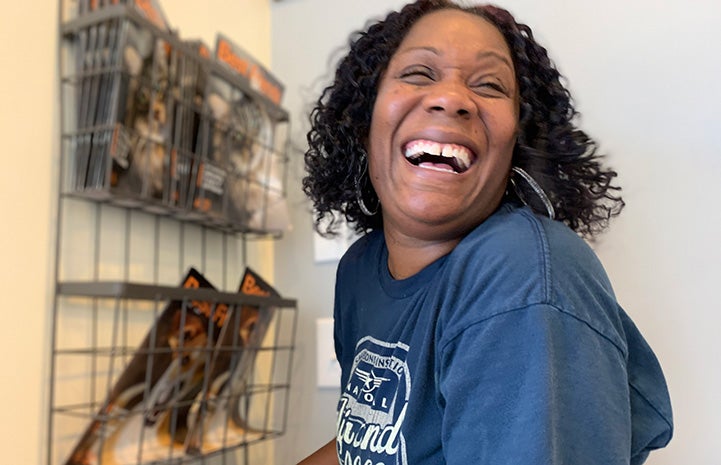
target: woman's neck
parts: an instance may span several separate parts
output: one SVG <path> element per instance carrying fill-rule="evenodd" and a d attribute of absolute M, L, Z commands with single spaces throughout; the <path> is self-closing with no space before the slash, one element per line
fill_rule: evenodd
<path fill-rule="evenodd" d="M 412 276 L 419 272 L 427 266 L 443 256 L 451 252 L 460 241 L 460 238 L 455 239 L 431 241 L 418 239 L 396 234 L 385 232 L 385 239 L 388 252 L 388 269 L 392 277 L 398 280 L 407 278 Z"/>

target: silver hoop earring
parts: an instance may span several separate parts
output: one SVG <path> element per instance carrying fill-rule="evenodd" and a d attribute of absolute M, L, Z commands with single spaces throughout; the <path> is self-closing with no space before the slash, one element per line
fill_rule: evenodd
<path fill-rule="evenodd" d="M 363 179 L 366 174 L 367 170 L 367 164 L 368 164 L 366 156 L 363 156 L 361 162 L 361 169 L 359 175 L 355 179 L 356 200 L 360 209 L 363 214 L 370 217 L 376 215 L 378 211 L 380 204 L 379 200 L 374 210 L 372 211 L 367 207 L 363 199 L 363 191 L 361 185 L 361 179 Z"/>
<path fill-rule="evenodd" d="M 518 167 L 512 167 L 511 170 L 513 173 L 517 174 L 523 178 L 539 198 L 546 208 L 548 216 L 551 220 L 555 219 L 555 210 L 549 198 L 537 182 L 524 170 Z M 512 173 L 510 180 L 511 183 L 517 196 L 524 205 L 529 206 L 523 195 L 520 189 L 516 183 Z"/>

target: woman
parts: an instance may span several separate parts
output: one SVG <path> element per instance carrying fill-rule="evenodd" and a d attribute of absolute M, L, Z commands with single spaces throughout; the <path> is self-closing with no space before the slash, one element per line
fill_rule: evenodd
<path fill-rule="evenodd" d="M 304 188 L 317 210 L 316 225 L 333 211 L 339 211 L 364 235 L 344 254 L 337 272 L 335 311 L 335 343 L 342 374 L 336 438 L 302 463 L 384 464 L 641 464 L 653 449 L 665 446 L 672 435 L 671 408 L 663 375 L 654 354 L 616 300 L 602 266 L 584 240 L 603 230 L 624 205 L 612 181 L 616 173 L 603 167 L 592 140 L 574 125 L 574 109 L 559 74 L 527 26 L 518 24 L 507 11 L 491 6 L 462 8 L 445 0 L 420 0 L 390 15 L 353 39 L 348 55 L 339 64 L 333 84 L 325 90 L 311 116 Z"/>

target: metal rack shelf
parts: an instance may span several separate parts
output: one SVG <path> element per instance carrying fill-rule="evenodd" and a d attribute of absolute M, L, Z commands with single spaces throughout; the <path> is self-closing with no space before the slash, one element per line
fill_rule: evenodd
<path fill-rule="evenodd" d="M 159 301 L 174 300 L 199 300 L 232 304 L 249 305 L 261 307 L 296 307 L 296 299 L 286 299 L 269 296 L 265 297 L 225 292 L 208 289 L 192 289 L 119 281 L 79 281 L 75 282 L 60 282 L 57 286 L 57 295 L 102 298 L 130 299 Z"/>

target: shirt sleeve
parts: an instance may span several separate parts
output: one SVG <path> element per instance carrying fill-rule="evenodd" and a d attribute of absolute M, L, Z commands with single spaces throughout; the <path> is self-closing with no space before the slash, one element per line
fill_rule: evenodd
<path fill-rule="evenodd" d="M 545 464 L 628 465 L 631 452 L 631 417 L 625 355 L 624 351 L 584 322 L 551 305 L 538 304 L 509 311 L 471 325 L 440 347 L 437 380 L 439 392 L 438 402 L 443 412 L 442 429 L 442 447 L 447 464 L 541 465 Z"/>

